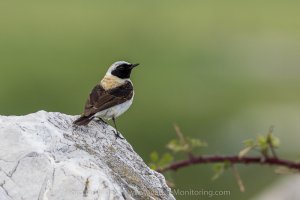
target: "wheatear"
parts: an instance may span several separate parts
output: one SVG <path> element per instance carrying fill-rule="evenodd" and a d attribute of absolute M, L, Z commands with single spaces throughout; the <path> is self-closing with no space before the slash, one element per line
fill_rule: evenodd
<path fill-rule="evenodd" d="M 103 121 L 102 119 L 113 120 L 116 131 L 115 134 L 117 138 L 121 138 L 117 128 L 115 119 L 121 115 L 128 110 L 132 103 L 134 95 L 133 85 L 130 79 L 130 75 L 133 68 L 140 64 L 133 64 L 123 61 L 119 61 L 114 63 L 110 66 L 103 79 L 93 88 L 85 105 L 83 114 L 76 120 L 73 123 L 77 125 L 86 125 L 95 118 L 97 118 Z"/>

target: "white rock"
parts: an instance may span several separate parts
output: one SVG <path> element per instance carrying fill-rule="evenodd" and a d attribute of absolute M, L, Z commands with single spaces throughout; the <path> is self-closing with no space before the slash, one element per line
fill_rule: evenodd
<path fill-rule="evenodd" d="M 170 189 L 166 184 L 164 177 L 160 174 L 148 168 L 141 158 L 134 152 L 130 144 L 125 140 L 115 139 L 112 127 L 96 122 L 92 122 L 86 127 L 73 126 L 72 122 L 76 117 L 58 113 L 50 113 L 43 111 L 23 116 L 0 116 L 0 200 L 77 200 L 82 199 L 86 200 L 103 199 L 174 199 Z"/>

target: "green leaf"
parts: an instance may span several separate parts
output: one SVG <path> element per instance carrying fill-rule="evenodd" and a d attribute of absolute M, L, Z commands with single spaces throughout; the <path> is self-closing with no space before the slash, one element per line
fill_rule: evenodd
<path fill-rule="evenodd" d="M 152 170 L 157 170 L 158 168 L 156 164 L 152 163 L 150 163 L 149 166 Z"/>
<path fill-rule="evenodd" d="M 216 180 L 217 179 L 224 173 L 225 167 L 225 163 L 218 163 L 214 165 L 213 168 L 214 174 L 212 178 L 212 180 Z"/>
<path fill-rule="evenodd" d="M 159 156 L 157 152 L 155 151 L 153 151 L 150 155 L 150 160 L 155 163 L 157 163 L 159 159 Z"/>
<path fill-rule="evenodd" d="M 198 147 L 204 147 L 208 145 L 204 142 L 203 142 L 199 139 L 191 138 L 187 138 L 187 140 L 191 148 Z"/>
<path fill-rule="evenodd" d="M 244 156 L 248 153 L 253 149 L 258 149 L 263 155 L 264 156 L 268 156 L 268 151 L 269 153 L 270 148 L 275 148 L 279 147 L 280 143 L 280 139 L 274 136 L 270 133 L 266 134 L 268 135 L 261 135 L 257 136 L 256 140 L 250 139 L 244 141 L 245 148 L 243 149 L 239 152 L 239 156 L 240 158 Z"/>
<path fill-rule="evenodd" d="M 174 158 L 173 157 L 170 153 L 164 153 L 160 160 L 158 164 L 160 166 L 158 167 L 163 167 L 169 164 L 173 161 Z"/>
<path fill-rule="evenodd" d="M 164 153 L 161 157 L 161 159 L 159 155 L 156 151 L 155 151 L 150 154 L 151 163 L 150 161 L 149 166 L 149 167 L 154 170 L 156 170 L 156 169 L 164 167 L 168 165 L 172 162 L 174 158 L 173 157 L 170 153 Z"/>
<path fill-rule="evenodd" d="M 261 135 L 257 137 L 257 144 L 261 151 L 266 151 L 268 148 L 269 147 L 267 138 L 268 137 L 264 136 Z"/>
<path fill-rule="evenodd" d="M 176 139 L 171 140 L 167 145 L 167 148 L 176 153 L 177 152 L 184 151 L 188 151 L 189 149 L 189 145 L 187 144 L 182 144 Z"/>
<path fill-rule="evenodd" d="M 251 147 L 255 146 L 255 141 L 253 139 L 249 139 L 244 141 L 243 142 L 246 147 Z"/>
<path fill-rule="evenodd" d="M 270 137 L 269 139 L 270 141 L 270 145 L 271 143 L 272 147 L 278 148 L 280 144 L 280 142 L 279 138 L 272 135 L 268 136 Z"/>

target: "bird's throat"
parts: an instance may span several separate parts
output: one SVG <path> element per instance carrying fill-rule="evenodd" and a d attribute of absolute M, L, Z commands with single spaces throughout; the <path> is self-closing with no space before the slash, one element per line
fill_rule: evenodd
<path fill-rule="evenodd" d="M 106 90 L 109 90 L 119 86 L 125 83 L 127 81 L 125 80 L 112 75 L 105 75 L 103 79 L 102 79 L 100 83 L 102 87 Z"/>

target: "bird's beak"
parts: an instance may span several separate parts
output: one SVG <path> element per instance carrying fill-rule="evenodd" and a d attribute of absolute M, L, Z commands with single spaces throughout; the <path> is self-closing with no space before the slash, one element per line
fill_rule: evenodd
<path fill-rule="evenodd" d="M 132 64 L 131 67 L 133 68 L 139 65 L 139 63 L 135 63 L 137 64 Z"/>

